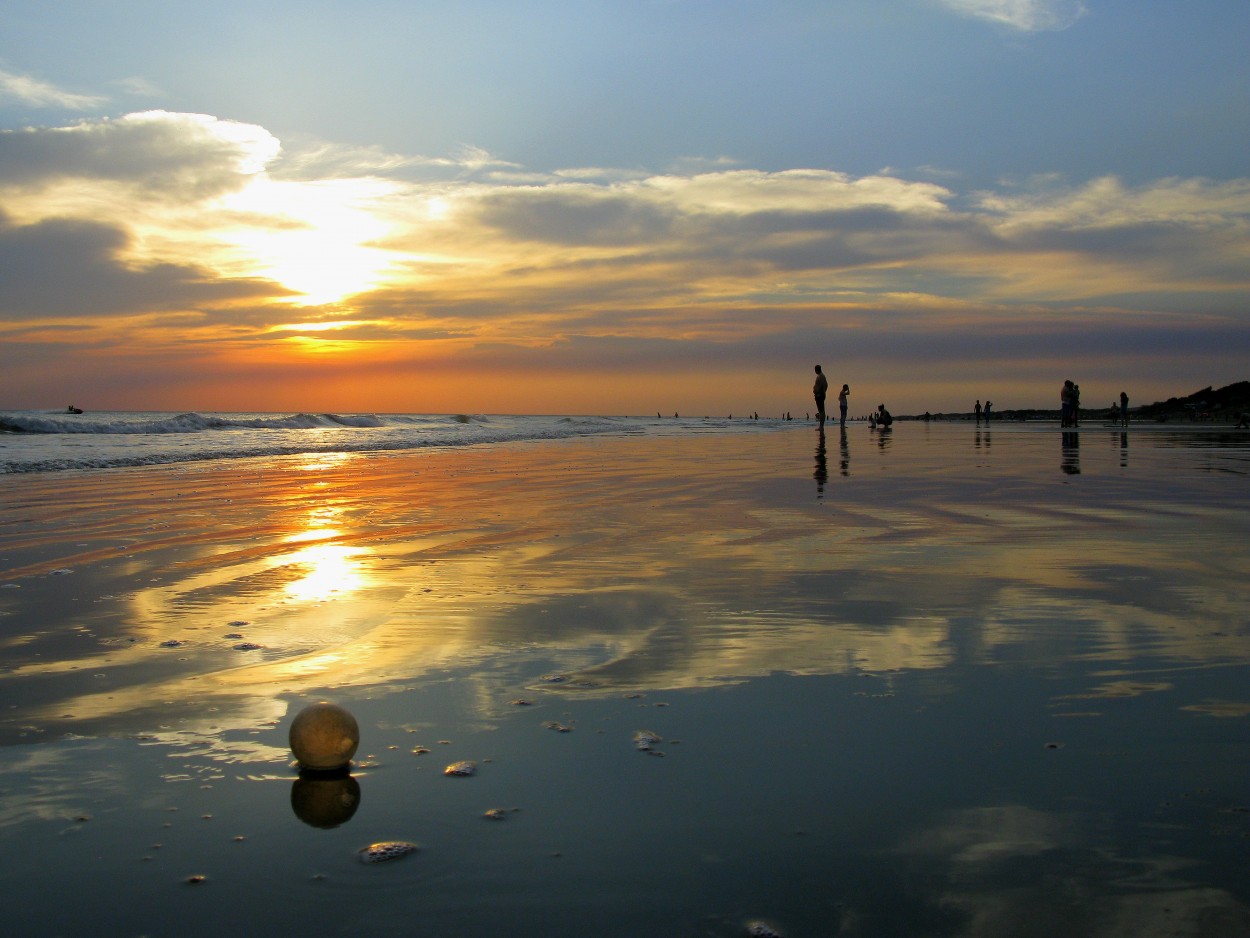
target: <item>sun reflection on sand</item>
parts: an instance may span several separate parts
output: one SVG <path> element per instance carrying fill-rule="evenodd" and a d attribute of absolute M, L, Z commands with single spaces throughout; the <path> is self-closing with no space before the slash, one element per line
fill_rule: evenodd
<path fill-rule="evenodd" d="M 330 543 L 320 543 L 306 547 L 287 555 L 283 559 L 284 565 L 304 570 L 304 575 L 282 587 L 286 596 L 302 602 L 319 602 L 336 597 L 342 597 L 364 588 L 368 581 L 361 568 L 361 557 L 367 553 L 366 548 Z M 294 537 L 290 540 L 309 540 L 323 534 L 328 539 L 335 537 L 337 531 L 305 531 L 303 536 Z"/>
<path fill-rule="evenodd" d="M 1108 660 L 1154 655 L 1192 664 L 1250 657 L 1250 637 L 1226 627 L 1240 597 L 1223 588 L 1239 561 L 1180 570 L 1173 542 L 1143 535 L 1150 525 L 1166 531 L 1235 528 L 1237 520 L 1174 507 L 1166 517 L 1109 499 L 1083 513 L 1064 500 L 1021 497 L 975 503 L 920 476 L 911 488 L 896 485 L 891 505 L 852 494 L 873 494 L 871 461 L 898 466 L 905 454 L 868 449 L 861 459 L 868 486 L 797 495 L 794 485 L 807 485 L 807 440 L 632 442 L 620 465 L 603 459 L 604 444 L 377 458 L 299 456 L 250 475 L 217 472 L 194 478 L 155 472 L 148 477 L 179 488 L 178 510 L 151 556 L 131 559 L 132 587 L 121 599 L 128 635 L 137 636 L 128 683 L 100 693 L 73 692 L 48 705 L 43 715 L 141 713 L 151 700 L 240 699 L 239 715 L 253 712 L 246 700 L 331 686 L 396 686 L 450 669 L 473 671 L 482 708 L 497 707 L 553 669 L 567 676 L 560 693 L 607 697 L 626 689 L 677 689 L 738 683 L 777 672 L 810 675 L 928 671 L 1025 659 Z M 14 661 L 1 681 L 110 665 L 109 653 Z M 715 453 L 734 454 L 733 472 L 720 472 Z M 261 648 L 235 651 L 234 633 Z M 168 638 L 186 642 L 182 650 L 159 647 Z M 737 456 L 754 445 L 762 450 L 754 459 Z"/>

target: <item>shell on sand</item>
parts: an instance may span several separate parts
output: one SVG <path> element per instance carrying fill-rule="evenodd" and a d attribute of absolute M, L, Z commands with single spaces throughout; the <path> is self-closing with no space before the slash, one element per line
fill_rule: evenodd
<path fill-rule="evenodd" d="M 645 751 L 650 750 L 652 746 L 663 741 L 662 737 L 653 731 L 647 730 L 639 730 L 634 733 L 633 740 L 637 749 Z"/>
<path fill-rule="evenodd" d="M 443 773 L 448 776 L 470 776 L 475 774 L 477 766 L 475 762 L 468 760 L 464 760 L 447 766 Z"/>
<path fill-rule="evenodd" d="M 387 841 L 373 844 L 360 850 L 359 855 L 362 862 L 367 863 L 379 863 L 395 859 L 416 852 L 418 848 L 415 844 L 403 841 Z"/>
<path fill-rule="evenodd" d="M 783 934 L 769 923 L 761 920 L 755 920 L 747 923 L 747 934 L 753 938 L 783 938 Z"/>

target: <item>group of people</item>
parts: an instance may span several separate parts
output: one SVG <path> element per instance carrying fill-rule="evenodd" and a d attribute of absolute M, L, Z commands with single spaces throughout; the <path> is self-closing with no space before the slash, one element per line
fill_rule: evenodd
<path fill-rule="evenodd" d="M 1065 381 L 1061 393 L 1061 428 L 1079 427 L 1080 403 L 1080 387 L 1070 379 Z M 1122 426 L 1127 427 L 1129 423 L 1129 397 L 1126 392 L 1120 391 L 1118 403 L 1113 400 L 1110 410 L 1113 423 L 1118 423 Z"/>
<path fill-rule="evenodd" d="M 1080 394 L 1079 386 L 1069 379 L 1064 382 L 1061 392 L 1061 427 L 1067 428 L 1079 426 L 1079 416 Z"/>
<path fill-rule="evenodd" d="M 978 426 L 983 416 L 987 424 L 990 422 L 993 404 L 992 401 L 986 400 L 984 407 L 978 399 L 974 407 L 974 412 Z"/>
<path fill-rule="evenodd" d="M 822 428 L 826 420 L 825 403 L 829 385 L 821 367 L 818 363 L 815 367 L 816 378 L 813 389 L 818 421 Z M 845 427 L 848 405 L 848 397 L 850 393 L 849 385 L 844 384 L 838 394 L 838 399 L 841 425 Z"/>
<path fill-rule="evenodd" d="M 827 378 L 823 373 L 821 365 L 817 364 L 815 368 L 816 377 L 813 387 L 813 392 L 819 425 L 823 428 L 826 419 L 825 404 L 829 385 Z M 889 428 L 894 420 L 883 403 L 869 418 L 870 428 Z M 850 389 L 848 384 L 843 384 L 838 394 L 840 425 L 845 427 L 847 416 Z"/>

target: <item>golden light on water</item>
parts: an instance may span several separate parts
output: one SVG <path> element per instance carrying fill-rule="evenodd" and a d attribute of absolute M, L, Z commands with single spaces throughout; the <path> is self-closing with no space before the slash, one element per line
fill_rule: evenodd
<path fill-rule="evenodd" d="M 291 598 L 308 602 L 322 601 L 354 592 L 364 585 L 358 558 L 364 552 L 362 548 L 331 544 L 315 544 L 286 556 L 284 560 L 285 565 L 304 569 L 304 576 L 285 585 L 285 593 Z"/>

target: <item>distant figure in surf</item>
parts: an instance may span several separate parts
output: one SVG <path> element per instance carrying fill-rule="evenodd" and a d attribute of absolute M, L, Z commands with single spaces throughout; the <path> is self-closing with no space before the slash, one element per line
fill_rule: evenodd
<path fill-rule="evenodd" d="M 826 377 L 823 373 L 821 367 L 818 363 L 815 367 L 816 378 L 813 387 L 813 391 L 819 424 L 823 426 L 825 419 L 825 402 L 828 386 L 828 382 Z"/>
<path fill-rule="evenodd" d="M 1066 428 L 1074 425 L 1074 383 L 1070 380 L 1065 380 L 1064 385 L 1061 391 L 1061 427 Z"/>

